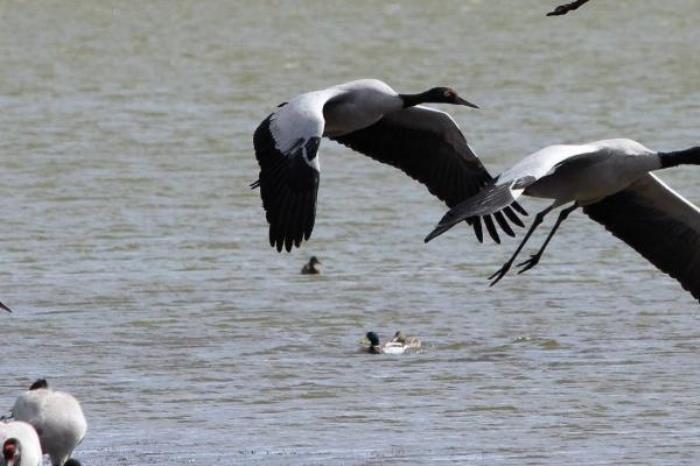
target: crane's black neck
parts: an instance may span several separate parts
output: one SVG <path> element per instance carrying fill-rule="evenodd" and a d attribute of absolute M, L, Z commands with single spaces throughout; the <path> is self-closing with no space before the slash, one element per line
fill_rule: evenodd
<path fill-rule="evenodd" d="M 431 98 L 430 91 L 425 92 L 416 94 L 399 94 L 399 96 L 403 102 L 403 107 L 407 108 L 429 102 Z"/>
<path fill-rule="evenodd" d="M 29 389 L 31 392 L 31 390 L 42 389 L 47 389 L 48 387 L 48 383 L 45 379 L 41 378 L 43 379 L 38 379 L 34 382 L 31 385 Z"/>
<path fill-rule="evenodd" d="M 685 150 L 669 152 L 664 153 L 660 151 L 658 154 L 662 168 L 673 167 L 679 165 L 692 164 L 696 164 L 700 165 L 700 146 L 696 146 Z"/>

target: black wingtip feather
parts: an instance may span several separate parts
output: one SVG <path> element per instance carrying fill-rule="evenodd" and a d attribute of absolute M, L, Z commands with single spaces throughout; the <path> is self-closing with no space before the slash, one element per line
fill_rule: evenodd
<path fill-rule="evenodd" d="M 528 214 L 526 210 L 521 206 L 519 204 L 517 201 L 514 201 L 511 205 L 514 209 L 518 211 L 521 215 L 528 216 Z"/>
<path fill-rule="evenodd" d="M 481 222 L 481 219 L 478 217 L 474 217 L 473 225 L 475 234 L 478 241 L 478 242 L 483 244 L 483 230 Z"/>
<path fill-rule="evenodd" d="M 501 241 L 492 219 L 491 219 L 490 215 L 484 215 L 483 218 L 485 224 L 488 232 L 492 239 L 499 245 Z"/>
<path fill-rule="evenodd" d="M 500 212 L 495 212 L 494 216 L 502 230 L 509 236 L 514 237 L 515 235 L 514 231 L 512 229 L 503 216 L 504 215 Z"/>
<path fill-rule="evenodd" d="M 511 208 L 512 207 L 506 207 L 503 211 L 512 223 L 522 228 L 524 227 L 524 224 L 520 218 L 515 213 Z"/>

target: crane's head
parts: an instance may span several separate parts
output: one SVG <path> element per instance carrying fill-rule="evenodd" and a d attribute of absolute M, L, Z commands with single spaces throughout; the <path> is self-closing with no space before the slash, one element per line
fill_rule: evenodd
<path fill-rule="evenodd" d="M 2 464 L 6 464 L 9 466 L 17 464 L 20 464 L 21 458 L 21 448 L 19 442 L 16 438 L 9 438 L 3 443 L 2 456 Z"/>
<path fill-rule="evenodd" d="M 479 108 L 478 106 L 460 97 L 455 90 L 449 87 L 435 87 L 424 92 L 417 94 L 400 94 L 400 96 L 403 101 L 406 108 L 425 103 L 443 103 L 468 106 L 474 108 Z"/>
<path fill-rule="evenodd" d="M 460 97 L 454 89 L 449 87 L 435 87 L 423 93 L 430 99 L 425 102 L 434 103 L 443 103 L 468 106 L 474 108 L 479 108 L 478 106 Z"/>

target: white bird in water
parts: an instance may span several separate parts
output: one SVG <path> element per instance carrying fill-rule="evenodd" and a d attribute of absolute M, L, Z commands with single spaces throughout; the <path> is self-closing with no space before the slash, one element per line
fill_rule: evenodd
<path fill-rule="evenodd" d="M 19 421 L 7 422 L 0 422 L 0 445 L 2 445 L 2 457 L 0 457 L 0 466 L 42 466 L 42 452 L 38 435 L 35 430 L 30 424 Z"/>
<path fill-rule="evenodd" d="M 363 79 L 302 94 L 283 104 L 260 124 L 254 133 L 254 145 L 260 169 L 259 178 L 251 187 L 259 187 L 269 227 L 269 242 L 280 251 L 284 248 L 288 251 L 310 237 L 314 225 L 320 173 L 318 151 L 321 139 L 325 136 L 384 163 L 397 167 L 413 178 L 426 185 L 429 191 L 452 207 L 476 193 L 493 179 L 470 148 L 456 123 L 447 113 L 419 105 L 423 103 L 443 103 L 478 107 L 461 98 L 452 88 L 436 87 L 418 94 L 399 94 L 384 82 L 373 79 Z M 492 239 L 499 243 L 499 237 L 491 215 L 507 235 L 514 236 L 509 221 L 523 227 L 522 222 L 513 210 L 527 214 L 519 205 L 513 203 L 482 217 Z M 469 218 L 479 240 L 483 237 L 481 219 Z"/>
<path fill-rule="evenodd" d="M 15 419 L 27 422 L 35 428 L 39 437 L 42 451 L 50 456 L 52 466 L 77 466 L 81 464 L 76 460 L 70 458 L 73 451 L 86 435 L 87 429 L 87 424 L 79 402 L 70 394 L 50 389 L 46 380 L 40 379 L 33 383 L 28 391 L 19 396 L 14 405 L 12 412 Z"/>
<path fill-rule="evenodd" d="M 563 220 L 579 206 L 590 217 L 604 226 L 661 270 L 679 281 L 681 285 L 700 301 L 700 210 L 649 172 L 664 168 L 688 164 L 700 164 L 700 146 L 674 152 L 655 152 L 630 139 L 611 139 L 579 145 L 556 145 L 547 147 L 530 155 L 500 175 L 478 194 L 452 208 L 426 238 L 427 242 L 446 231 L 465 218 L 490 214 L 512 204 L 521 194 L 555 200 L 551 205 L 536 215 L 535 220 L 513 255 L 500 269 L 489 278 L 494 285 L 507 273 L 518 254 L 534 230 L 551 210 L 568 203 L 574 203 L 561 211 L 557 220 L 540 249 L 527 260 L 517 265 L 522 273 L 538 263 L 547 245 Z"/>

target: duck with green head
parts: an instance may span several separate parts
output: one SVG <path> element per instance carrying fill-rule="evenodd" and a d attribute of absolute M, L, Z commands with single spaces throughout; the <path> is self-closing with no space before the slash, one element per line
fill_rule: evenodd
<path fill-rule="evenodd" d="M 367 349 L 367 352 L 374 354 L 399 354 L 403 353 L 406 349 L 405 345 L 399 342 L 393 341 L 386 342 L 381 345 L 378 335 L 374 332 L 371 331 L 366 334 L 366 338 L 370 341 L 370 345 Z"/>

